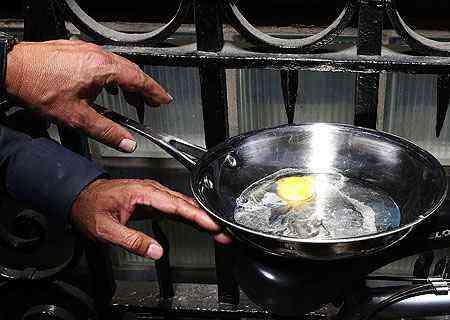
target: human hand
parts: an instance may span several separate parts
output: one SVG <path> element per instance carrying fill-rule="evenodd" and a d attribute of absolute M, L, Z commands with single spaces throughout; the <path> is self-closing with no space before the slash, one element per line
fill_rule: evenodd
<path fill-rule="evenodd" d="M 118 91 L 117 87 L 122 88 L 126 101 L 141 110 L 144 106 L 144 101 L 151 106 L 157 106 L 171 102 L 172 98 L 160 85 L 147 75 L 135 64 L 120 56 L 107 52 L 99 46 L 81 41 L 57 40 L 45 42 L 22 42 L 14 46 L 12 51 L 7 55 L 6 89 L 8 93 L 38 110 L 41 114 L 67 126 L 81 130 L 93 138 L 114 148 L 127 152 L 133 152 L 136 147 L 135 139 L 126 129 L 97 113 L 90 105 L 104 88 L 115 95 Z"/>
<path fill-rule="evenodd" d="M 220 228 L 204 211 L 199 208 L 193 199 L 182 194 L 171 190 L 155 181 L 149 180 L 118 179 L 114 180 L 99 179 L 87 186 L 80 194 L 74 203 L 71 212 L 72 223 L 76 225 L 83 233 L 93 239 L 109 242 L 120 246 L 135 254 L 154 259 L 159 259 L 163 254 L 163 250 L 156 240 L 141 232 L 129 228 L 125 226 L 138 207 L 142 207 L 148 209 L 153 208 L 171 216 L 176 216 L 192 222 L 204 229 L 213 233 L 216 241 L 227 245 L 231 240 L 225 233 L 221 233 Z"/>

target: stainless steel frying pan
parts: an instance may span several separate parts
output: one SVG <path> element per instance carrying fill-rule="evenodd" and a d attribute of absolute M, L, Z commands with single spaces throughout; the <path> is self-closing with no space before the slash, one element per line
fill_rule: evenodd
<path fill-rule="evenodd" d="M 255 131 L 233 137 L 209 150 L 193 145 L 176 137 L 154 132 L 148 127 L 102 107 L 97 105 L 97 111 L 116 122 L 147 138 L 159 146 L 181 163 L 191 172 L 191 191 L 201 207 L 205 210 L 235 237 L 268 253 L 280 256 L 321 260 L 330 260 L 365 255 L 384 249 L 406 237 L 414 228 L 436 212 L 441 205 L 447 193 L 447 182 L 445 173 L 439 162 L 429 153 L 412 143 L 393 135 L 374 130 L 339 124 L 310 123 L 295 125 L 289 125 Z M 364 181 L 385 191 L 397 203 L 401 214 L 399 226 L 388 231 L 357 237 L 327 240 L 305 239 L 278 236 L 265 233 L 237 224 L 234 218 L 237 197 L 251 184 L 279 170 L 286 168 L 308 168 L 312 173 L 316 170 L 338 172 L 348 177 Z"/>

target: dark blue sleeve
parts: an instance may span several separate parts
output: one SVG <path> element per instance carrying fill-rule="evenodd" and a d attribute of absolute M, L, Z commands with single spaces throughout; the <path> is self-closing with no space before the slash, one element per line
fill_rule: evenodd
<path fill-rule="evenodd" d="M 46 215 L 55 222 L 66 222 L 74 201 L 83 188 L 99 177 L 105 176 L 105 172 L 91 161 L 65 148 L 54 141 L 44 138 L 33 139 L 28 136 L 0 125 L 0 165 L 3 173 L 4 187 L 9 194 L 19 201 L 29 204 L 32 208 Z"/>

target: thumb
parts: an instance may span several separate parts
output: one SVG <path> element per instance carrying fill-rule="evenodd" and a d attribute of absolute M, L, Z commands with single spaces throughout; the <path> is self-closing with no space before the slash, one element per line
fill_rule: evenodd
<path fill-rule="evenodd" d="M 106 231 L 102 238 L 114 244 L 122 247 L 128 251 L 143 257 L 157 260 L 163 256 L 163 250 L 157 241 L 145 234 L 136 230 L 129 228 L 121 224 L 117 220 L 111 219 L 106 219 L 101 223 L 103 224 L 102 229 L 106 230 Z"/>
<path fill-rule="evenodd" d="M 105 117 L 99 114 L 84 101 L 82 101 L 83 107 L 82 118 L 81 124 L 77 127 L 94 139 L 120 151 L 130 153 L 135 151 L 137 145 L 133 135 L 120 125 Z"/>

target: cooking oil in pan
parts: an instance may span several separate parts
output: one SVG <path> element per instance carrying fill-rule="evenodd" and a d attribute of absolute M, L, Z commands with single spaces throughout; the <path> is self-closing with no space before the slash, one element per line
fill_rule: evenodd
<path fill-rule="evenodd" d="M 283 169 L 254 183 L 244 190 L 237 200 L 237 204 L 234 216 L 237 223 L 254 230 L 275 235 L 306 239 L 334 239 L 361 236 L 381 232 L 392 229 L 398 226 L 400 222 L 400 210 L 391 197 L 383 191 L 357 179 L 348 178 L 336 173 L 305 174 L 297 169 Z"/>

